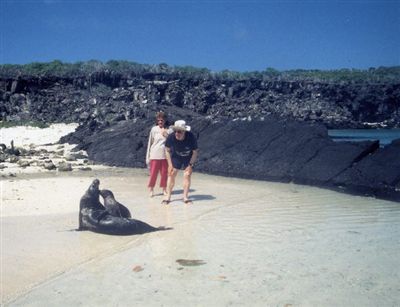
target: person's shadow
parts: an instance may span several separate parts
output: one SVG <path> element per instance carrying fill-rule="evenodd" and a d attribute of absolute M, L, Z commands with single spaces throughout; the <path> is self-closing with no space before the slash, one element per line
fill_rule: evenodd
<path fill-rule="evenodd" d="M 200 194 L 192 193 L 196 191 L 197 190 L 191 189 L 188 191 L 190 192 L 189 199 L 191 199 L 194 201 L 211 200 L 213 200 L 217 198 L 211 195 L 204 194 Z M 183 194 L 183 189 L 179 189 L 181 190 L 176 190 L 172 191 L 172 195 L 181 194 Z"/>

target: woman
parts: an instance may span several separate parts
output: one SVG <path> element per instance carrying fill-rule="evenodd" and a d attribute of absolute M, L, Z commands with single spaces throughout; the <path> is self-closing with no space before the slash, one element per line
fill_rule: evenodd
<path fill-rule="evenodd" d="M 154 197 L 154 188 L 157 178 L 159 172 L 160 174 L 160 186 L 163 190 L 163 194 L 166 195 L 168 165 L 165 154 L 165 142 L 168 135 L 168 130 L 166 127 L 166 114 L 160 111 L 156 113 L 156 126 L 152 127 L 149 137 L 147 150 L 146 157 L 146 163 L 150 169 L 150 176 L 148 184 L 149 193 L 150 197 Z"/>

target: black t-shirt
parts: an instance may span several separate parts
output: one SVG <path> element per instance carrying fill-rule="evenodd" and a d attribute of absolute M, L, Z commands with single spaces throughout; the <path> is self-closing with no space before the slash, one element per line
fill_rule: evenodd
<path fill-rule="evenodd" d="M 165 145 L 166 147 L 171 149 L 171 156 L 174 157 L 186 159 L 186 158 L 190 159 L 192 155 L 193 150 L 195 150 L 198 148 L 197 144 L 197 140 L 192 132 L 186 131 L 184 140 L 181 141 L 176 139 L 175 134 L 176 133 L 171 133 L 167 138 Z"/>

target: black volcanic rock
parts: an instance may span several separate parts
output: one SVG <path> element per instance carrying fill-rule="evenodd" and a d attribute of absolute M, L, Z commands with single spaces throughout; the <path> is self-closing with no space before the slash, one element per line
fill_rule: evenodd
<path fill-rule="evenodd" d="M 324 142 L 315 153 L 294 175 L 294 182 L 298 183 L 316 185 L 329 185 L 333 179 L 345 171 L 353 167 L 353 165 L 369 154 L 375 152 L 379 147 L 379 141 L 349 142 L 335 143 L 329 140 L 329 142 Z"/>
<path fill-rule="evenodd" d="M 400 141 L 395 142 L 384 148 L 379 148 L 378 141 L 352 142 L 334 142 L 330 139 L 324 126 L 320 125 L 312 125 L 291 121 L 285 121 L 271 117 L 264 120 L 256 121 L 222 119 L 215 121 L 186 112 L 173 118 L 173 120 L 181 118 L 187 119 L 198 139 L 200 155 L 195 167 L 195 171 L 218 175 L 285 182 L 293 182 L 337 189 L 348 192 L 375 196 L 400 201 Z M 93 132 L 89 137 L 83 137 L 78 149 L 86 149 L 91 160 L 115 166 L 144 167 L 148 136 L 151 126 L 155 123 L 150 119 L 139 121 L 122 121 L 101 130 Z"/>
<path fill-rule="evenodd" d="M 379 149 L 379 143 L 370 141 L 355 143 L 335 143 L 328 137 L 326 128 L 320 125 L 307 125 L 296 122 L 281 121 L 270 118 L 264 121 L 240 121 L 214 124 L 209 126 L 200 134 L 199 143 L 201 153 L 197 169 L 209 173 L 221 175 L 258 179 L 274 180 L 286 182 L 293 181 L 297 183 L 325 186 L 331 186 L 333 179 L 369 154 Z"/>
<path fill-rule="evenodd" d="M 93 135 L 84 139 L 83 143 L 78 147 L 87 151 L 89 158 L 97 162 L 115 166 L 136 167 L 145 167 L 145 158 L 147 146 L 147 140 L 150 128 L 154 122 L 151 120 L 147 120 L 139 124 L 132 121 L 126 121 L 120 122 Z"/>
<path fill-rule="evenodd" d="M 91 126 L 87 125 L 80 126 L 75 132 L 64 137 L 59 141 L 79 144 L 75 150 L 83 149 L 87 151 L 89 158 L 94 161 L 114 166 L 137 167 L 145 167 L 145 158 L 149 133 L 151 128 L 155 123 L 155 118 L 156 110 L 149 117 L 141 120 L 129 120 L 117 122 L 111 125 L 104 125 L 93 121 Z M 203 119 L 197 114 L 184 109 L 173 107 L 167 107 L 163 109 L 167 116 L 167 125 L 172 125 L 175 120 L 182 119 L 196 123 L 194 130 L 199 129 L 208 122 Z"/>
<path fill-rule="evenodd" d="M 88 120 L 111 121 L 118 116 L 119 120 L 140 118 L 144 109 L 153 109 L 157 107 L 174 106 L 186 109 L 214 119 L 225 117 L 233 119 L 244 118 L 261 119 L 266 116 L 273 115 L 286 119 L 308 122 L 321 123 L 330 128 L 351 128 L 364 127 L 369 123 L 384 127 L 400 127 L 400 82 L 382 83 L 372 83 L 368 81 L 355 83 L 348 81 L 335 82 L 285 79 L 281 78 L 247 78 L 241 79 L 219 78 L 208 75 L 201 78 L 189 75 L 163 74 L 150 73 L 123 75 L 107 71 L 99 71 L 86 76 L 57 77 L 53 76 L 30 76 L 0 77 L 0 120 L 16 121 L 23 120 L 30 120 L 50 122 L 75 122 L 84 123 Z"/>
<path fill-rule="evenodd" d="M 289 121 L 281 121 L 273 118 L 263 121 L 229 121 L 210 125 L 200 134 L 199 145 L 201 152 L 198 168 L 208 173 L 249 178 L 285 181 L 290 181 L 294 172 L 305 162 L 313 156 L 315 151 L 325 140 L 328 131 L 322 126 L 311 126 Z M 311 143 L 313 147 L 310 151 L 304 144 Z"/>
<path fill-rule="evenodd" d="M 199 140 L 200 156 L 195 170 L 208 173 L 246 178 L 302 183 L 342 189 L 370 195 L 399 200 L 400 171 L 399 164 L 400 151 L 398 141 L 380 150 L 377 142 L 349 143 L 335 143 L 328 137 L 326 128 L 400 127 L 400 80 L 393 78 L 387 84 L 379 79 L 328 81 L 317 79 L 286 78 L 284 74 L 274 77 L 256 74 L 226 77 L 209 73 L 184 73 L 178 70 L 169 72 L 165 66 L 165 71 L 149 69 L 118 73 L 111 70 L 99 70 L 85 74 L 59 77 L 52 75 L 6 75 L 0 69 L 0 120 L 12 121 L 77 122 L 81 124 L 76 132 L 65 137 L 60 141 L 78 144 L 77 149 L 85 149 L 93 161 L 119 166 L 144 167 L 148 133 L 153 124 L 156 110 L 165 110 L 168 114 L 171 125 L 175 119 L 185 119 L 192 127 Z"/>
<path fill-rule="evenodd" d="M 397 139 L 390 144 L 382 148 L 367 156 L 335 178 L 332 182 L 336 185 L 341 185 L 347 187 L 351 190 L 368 194 L 375 195 L 379 197 L 384 197 L 391 198 L 400 193 L 400 139 Z"/>

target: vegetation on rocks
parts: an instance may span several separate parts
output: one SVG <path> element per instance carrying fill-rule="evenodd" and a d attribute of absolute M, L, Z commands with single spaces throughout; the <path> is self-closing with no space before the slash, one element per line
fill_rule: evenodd
<path fill-rule="evenodd" d="M 0 77 L 6 78 L 18 76 L 42 76 L 71 77 L 81 77 L 101 72 L 108 72 L 130 76 L 139 76 L 145 74 L 163 74 L 175 77 L 177 76 L 189 78 L 237 80 L 256 79 L 273 79 L 296 80 L 323 81 L 337 82 L 341 81 L 350 82 L 380 82 L 384 83 L 393 82 L 398 82 L 400 79 L 400 66 L 371 68 L 363 70 L 358 69 L 316 70 L 307 70 L 301 69 L 281 71 L 269 67 L 262 71 L 237 72 L 237 71 L 226 70 L 214 72 L 206 68 L 200 68 L 192 66 L 170 66 L 166 63 L 162 63 L 153 65 L 149 64 L 141 64 L 131 61 L 115 60 L 111 60 L 105 63 L 97 60 L 92 60 L 84 62 L 66 63 L 59 60 L 55 60 L 51 62 L 35 62 L 27 64 L 6 64 L 0 65 Z"/>

